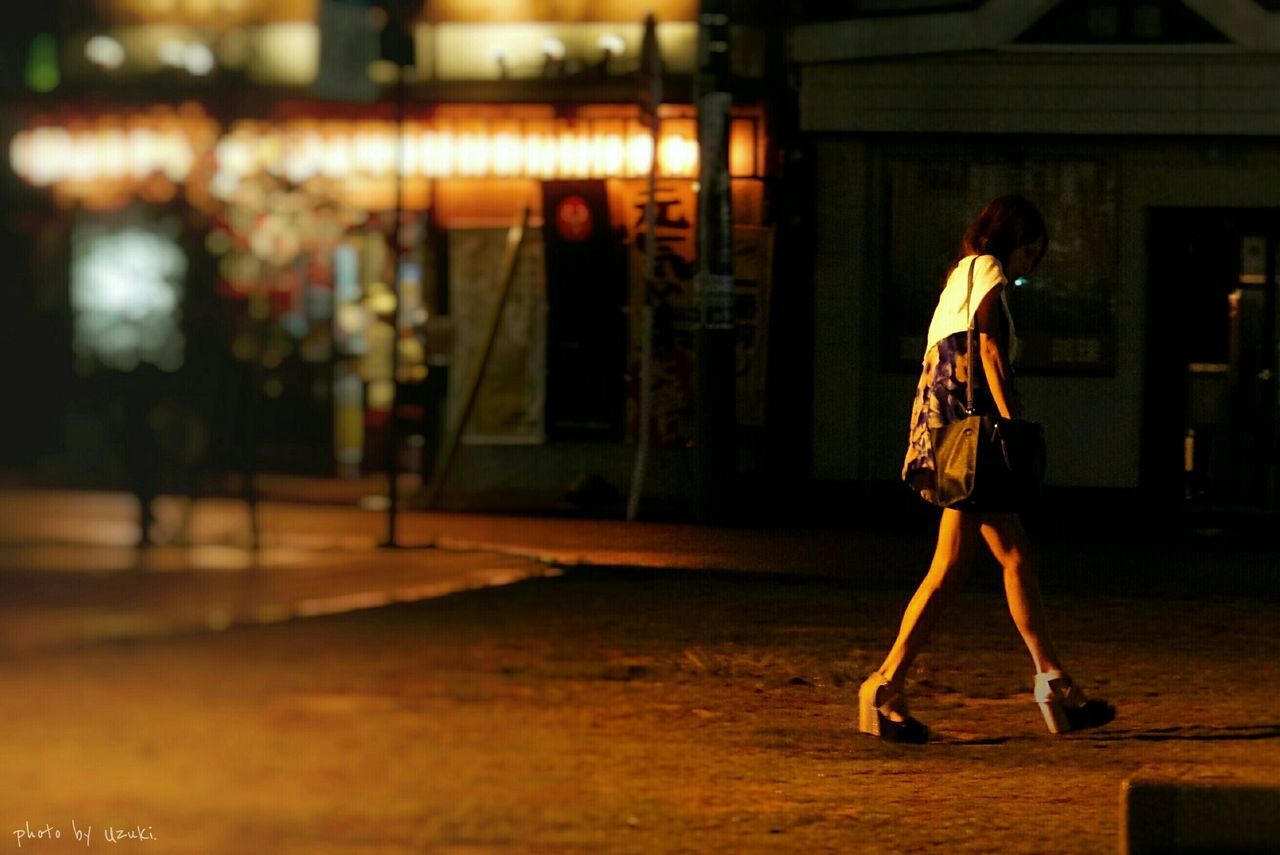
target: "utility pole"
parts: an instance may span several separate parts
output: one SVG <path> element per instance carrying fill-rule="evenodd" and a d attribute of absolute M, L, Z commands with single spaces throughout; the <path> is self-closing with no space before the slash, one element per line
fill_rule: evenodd
<path fill-rule="evenodd" d="M 699 19 L 699 66 L 697 103 L 700 163 L 698 206 L 697 349 L 696 382 L 697 421 L 696 444 L 697 473 L 696 506 L 698 521 L 705 523 L 726 523 L 731 518 L 736 474 L 736 364 L 731 191 L 729 168 L 729 139 L 731 106 L 729 52 L 729 0 L 701 0 Z"/>
<path fill-rule="evenodd" d="M 383 0 L 387 19 L 380 36 L 380 54 L 396 66 L 394 97 L 395 121 L 395 205 L 391 246 L 393 261 L 392 286 L 395 300 L 391 323 L 393 332 L 390 359 L 392 394 L 388 423 L 386 470 L 388 496 L 386 540 L 381 545 L 388 548 L 397 548 L 398 483 L 400 440 L 399 407 L 399 355 L 403 292 L 401 280 L 404 251 L 402 235 L 404 214 L 403 189 L 403 153 L 404 117 L 406 96 L 405 79 L 414 62 L 413 38 L 411 34 L 412 23 L 420 13 L 423 5 L 422 0 Z"/>

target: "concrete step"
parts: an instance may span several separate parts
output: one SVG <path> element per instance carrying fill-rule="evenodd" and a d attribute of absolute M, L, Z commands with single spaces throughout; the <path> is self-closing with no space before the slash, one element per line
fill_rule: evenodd
<path fill-rule="evenodd" d="M 1144 767 L 1122 782 L 1120 805 L 1120 855 L 1169 855 L 1173 853 L 1280 853 L 1280 767 L 1236 767 L 1162 764 Z"/>

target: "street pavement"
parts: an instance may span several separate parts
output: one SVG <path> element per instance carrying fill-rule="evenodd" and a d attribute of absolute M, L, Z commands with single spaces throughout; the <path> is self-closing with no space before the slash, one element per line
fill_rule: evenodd
<path fill-rule="evenodd" d="M 135 501 L 125 494 L 0 492 L 0 650 L 21 651 L 100 641 L 153 637 L 243 625 L 271 623 L 431 598 L 469 589 L 503 584 L 556 572 L 550 565 L 517 554 L 430 544 L 394 550 L 380 548 L 372 514 L 354 510 L 262 506 L 258 547 L 254 549 L 248 510 L 241 502 L 203 498 L 192 507 L 186 499 L 160 499 L 154 545 L 141 550 Z"/>
<path fill-rule="evenodd" d="M 886 566 L 903 537 L 856 537 L 833 531 L 752 531 L 681 524 L 412 512 L 398 515 L 397 549 L 383 548 L 388 525 L 385 512 L 348 505 L 265 502 L 258 506 L 259 546 L 254 550 L 250 509 L 241 501 L 223 498 L 161 497 L 151 547 L 140 550 L 136 500 L 127 494 L 0 490 L 0 647 L 23 649 L 73 642 L 150 636 L 274 621 L 415 600 L 555 573 L 557 567 L 580 565 L 751 571 L 825 575 L 854 573 L 869 560 Z"/>
<path fill-rule="evenodd" d="M 382 549 L 386 517 L 358 505 L 266 501 L 259 509 L 260 549 L 252 549 L 247 508 L 227 499 L 162 499 L 153 548 L 137 550 L 136 506 L 126 494 L 9 490 L 0 492 L 0 759 L 0 845 L 18 851 L 19 831 L 59 830 L 66 839 L 24 838 L 22 852 L 82 851 L 73 834 L 90 823 L 99 849 L 105 824 L 139 832 L 122 845 L 149 852 L 1113 852 L 1120 782 L 1150 764 L 1244 768 L 1280 784 L 1280 575 L 1271 543 L 1216 530 L 1038 527 L 1045 594 L 1064 655 L 1088 690 L 1116 701 L 1121 717 L 1103 732 L 1048 738 L 1031 701 L 1029 668 L 1000 596 L 998 570 L 986 558 L 909 678 L 913 711 L 934 726 L 937 741 L 921 750 L 884 746 L 853 731 L 853 694 L 892 638 L 903 603 L 930 558 L 933 532 L 925 525 L 750 529 L 580 519 L 408 513 L 399 520 L 399 549 Z"/>
<path fill-rule="evenodd" d="M 268 500 L 258 505 L 259 548 L 254 549 L 249 507 L 234 499 L 161 497 L 151 548 L 138 549 L 137 502 L 128 494 L 0 489 L 0 648 L 17 649 L 271 622 L 410 601 L 557 573 L 562 566 L 627 567 L 750 572 L 842 578 L 868 590 L 911 590 L 929 561 L 932 545 L 930 525 L 859 528 L 855 517 L 846 528 L 731 528 L 672 523 L 402 511 L 397 520 L 397 548 L 386 548 L 387 514 L 359 506 L 377 503 L 377 496 L 336 505 Z M 1121 533 L 1058 528 L 1039 539 L 1046 590 L 1136 596 L 1245 596 L 1270 602 L 1280 597 L 1280 555 L 1267 540 L 1234 538 L 1218 530 Z M 989 587 L 995 567 L 985 558 Z"/>

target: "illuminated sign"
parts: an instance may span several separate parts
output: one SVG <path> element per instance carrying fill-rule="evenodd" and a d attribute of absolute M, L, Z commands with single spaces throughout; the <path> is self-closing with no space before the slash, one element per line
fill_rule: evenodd
<path fill-rule="evenodd" d="M 126 115 L 74 116 L 37 120 L 34 126 L 15 135 L 9 147 L 10 163 L 16 175 L 33 186 L 52 188 L 61 200 L 79 200 L 98 207 L 115 206 L 134 198 L 163 203 L 175 197 L 179 186 L 188 183 L 217 140 L 217 124 L 196 104 L 185 104 L 175 108 L 159 106 L 146 111 Z"/>
<path fill-rule="evenodd" d="M 629 21 L 643 16 L 643 11 L 652 12 L 659 21 L 696 21 L 699 9 L 698 0 L 648 0 L 640 12 L 634 0 L 531 0 L 491 0 L 485 4 L 473 0 L 430 0 L 425 6 L 424 17 L 433 22 L 535 22 L 558 21 L 562 22 Z"/>
<path fill-rule="evenodd" d="M 408 123 L 397 147 L 394 124 L 387 122 L 298 121 L 279 124 L 240 122 L 217 143 L 215 195 L 246 176 L 266 172 L 300 184 L 312 178 L 387 177 L 395 175 L 398 159 L 401 174 L 409 178 L 617 178 L 647 176 L 653 156 L 652 138 L 637 123 L 620 120 L 556 120 L 531 123 L 507 122 Z M 665 177 L 692 177 L 697 175 L 698 149 L 692 119 L 670 122 L 658 144 L 658 171 Z"/>
<path fill-rule="evenodd" d="M 178 369 L 183 361 L 185 342 L 178 325 L 187 269 L 187 259 L 175 240 L 180 227 L 174 217 L 161 222 L 148 222 L 140 215 L 131 215 L 124 222 L 81 220 L 73 230 L 70 293 L 74 322 L 74 349 L 78 355 L 119 370 L 131 370 L 141 363 L 150 363 L 170 372 Z"/>
<path fill-rule="evenodd" d="M 583 178 L 630 178 L 647 176 L 655 153 L 652 139 L 637 118 L 540 119 L 464 118 L 406 123 L 398 146 L 394 122 L 377 120 L 287 120 L 279 122 L 239 121 L 219 137 L 216 124 L 192 105 L 175 110 L 164 108 L 145 114 L 77 119 L 59 124 L 44 123 L 18 133 L 10 145 L 10 162 L 16 174 L 33 186 L 51 187 L 72 198 L 116 198 L 122 195 L 171 197 L 175 186 L 186 184 L 189 197 L 228 199 L 243 181 L 263 174 L 298 186 L 314 179 L 340 180 L 393 178 L 397 172 L 409 179 L 490 178 L 564 179 Z M 657 147 L 658 174 L 666 178 L 697 178 L 699 153 L 693 118 L 666 118 Z M 756 120 L 750 118 L 734 119 L 730 148 L 731 175 L 757 178 L 761 173 Z"/>
<path fill-rule="evenodd" d="M 638 17 L 630 15 L 623 19 L 607 23 L 452 23 L 418 26 L 415 33 L 419 68 L 429 69 L 436 80 L 478 80 L 552 78 L 575 73 L 618 75 L 631 72 L 639 62 L 645 27 Z M 689 74 L 696 71 L 698 30 L 697 23 L 660 21 L 655 32 L 669 74 Z"/>
<path fill-rule="evenodd" d="M 185 23 L 223 28 L 251 23 L 302 21 L 314 20 L 317 0 L 92 0 L 95 11 L 103 20 L 120 23 Z"/>
<path fill-rule="evenodd" d="M 182 21 L 203 24 L 239 24 L 247 22 L 313 20 L 319 0 L 90 0 L 94 12 L 105 20 L 124 22 Z M 530 21 L 607 21 L 630 20 L 638 16 L 633 0 L 494 0 L 482 4 L 473 0 L 432 0 L 424 4 L 423 19 L 436 23 L 447 21 L 491 22 Z M 645 7 L 661 20 L 692 21 L 697 18 L 698 0 L 649 0 Z"/>

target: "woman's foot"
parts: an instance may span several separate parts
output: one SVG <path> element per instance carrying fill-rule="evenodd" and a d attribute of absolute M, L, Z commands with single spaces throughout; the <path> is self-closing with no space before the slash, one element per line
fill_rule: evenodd
<path fill-rule="evenodd" d="M 862 685 L 859 692 L 859 727 L 860 731 L 887 741 L 915 744 L 924 744 L 929 738 L 929 728 L 909 715 L 905 700 L 899 688 L 893 687 L 880 671 L 872 673 Z"/>
<path fill-rule="evenodd" d="M 1090 700 L 1072 683 L 1071 678 L 1057 670 L 1037 674 L 1035 682 L 1035 696 L 1050 732 L 1055 734 L 1103 726 L 1115 719 L 1116 711 L 1111 704 L 1103 700 Z"/>

